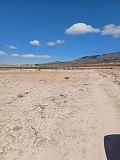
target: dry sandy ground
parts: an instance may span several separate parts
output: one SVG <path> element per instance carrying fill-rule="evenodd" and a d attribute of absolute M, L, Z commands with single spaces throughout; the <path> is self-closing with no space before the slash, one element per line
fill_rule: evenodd
<path fill-rule="evenodd" d="M 120 134 L 120 69 L 101 70 L 90 69 L 92 70 L 82 70 L 60 71 L 53 70 L 39 71 L 0 71 L 0 160 L 106 160 L 106 157 L 104 149 L 104 136 L 108 134 Z M 65 79 L 65 75 L 69 77 L 69 79 Z"/>

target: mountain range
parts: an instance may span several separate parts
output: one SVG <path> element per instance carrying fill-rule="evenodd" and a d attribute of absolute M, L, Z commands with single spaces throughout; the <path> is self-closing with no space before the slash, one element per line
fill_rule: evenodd
<path fill-rule="evenodd" d="M 47 63 L 39 64 L 40 66 L 42 65 L 47 66 L 45 65 L 56 66 L 66 66 L 71 65 L 69 66 L 74 65 L 81 65 L 94 64 L 109 63 L 119 63 L 120 61 L 120 52 L 114 52 L 116 53 L 111 53 L 99 55 L 89 56 L 85 56 L 75 60 L 71 61 L 63 62 L 59 61 Z"/>

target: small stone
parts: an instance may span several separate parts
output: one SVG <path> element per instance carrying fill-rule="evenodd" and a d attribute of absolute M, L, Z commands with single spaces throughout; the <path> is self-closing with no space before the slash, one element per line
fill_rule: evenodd
<path fill-rule="evenodd" d="M 41 109 L 45 109 L 46 107 L 46 105 L 41 105 L 40 107 Z"/>
<path fill-rule="evenodd" d="M 119 80 L 118 85 L 120 85 L 120 81 Z"/>
<path fill-rule="evenodd" d="M 65 95 L 64 94 L 60 94 L 60 97 L 64 97 Z"/>
<path fill-rule="evenodd" d="M 22 127 L 20 126 L 17 126 L 13 127 L 13 132 L 16 131 L 18 131 L 22 129 Z"/>
<path fill-rule="evenodd" d="M 4 152 L 3 148 L 0 148 L 0 154 Z"/>
<path fill-rule="evenodd" d="M 87 89 L 83 88 L 81 89 L 78 90 L 80 91 L 87 91 Z"/>
<path fill-rule="evenodd" d="M 51 139 L 48 135 L 46 138 L 48 141 L 51 141 Z"/>
<path fill-rule="evenodd" d="M 19 98 L 25 97 L 24 96 L 24 94 L 21 93 L 16 96 Z"/>
<path fill-rule="evenodd" d="M 83 91 L 88 91 L 84 88 L 82 88 Z"/>
<path fill-rule="evenodd" d="M 28 94 L 30 92 L 27 90 L 26 89 L 25 94 Z"/>
<path fill-rule="evenodd" d="M 67 76 L 63 77 L 67 80 L 70 78 Z"/>

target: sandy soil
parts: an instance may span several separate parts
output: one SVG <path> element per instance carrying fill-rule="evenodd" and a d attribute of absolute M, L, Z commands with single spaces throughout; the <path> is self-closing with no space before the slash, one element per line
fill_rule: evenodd
<path fill-rule="evenodd" d="M 120 134 L 120 69 L 100 70 L 96 69 L 87 70 L 59 71 L 55 70 L 37 71 L 0 71 L 0 160 L 106 160 L 106 157 L 104 149 L 104 136 L 108 134 Z M 65 79 L 66 75 L 70 79 Z"/>

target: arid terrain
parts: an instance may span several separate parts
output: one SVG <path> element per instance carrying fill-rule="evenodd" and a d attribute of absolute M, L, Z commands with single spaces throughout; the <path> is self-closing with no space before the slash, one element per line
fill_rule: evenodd
<path fill-rule="evenodd" d="M 113 69 L 93 69 L 71 70 L 42 70 L 38 71 L 32 70 L 1 70 L 0 73 L 0 160 L 106 160 L 106 157 L 104 149 L 104 136 L 111 134 L 120 134 L 120 68 Z"/>

